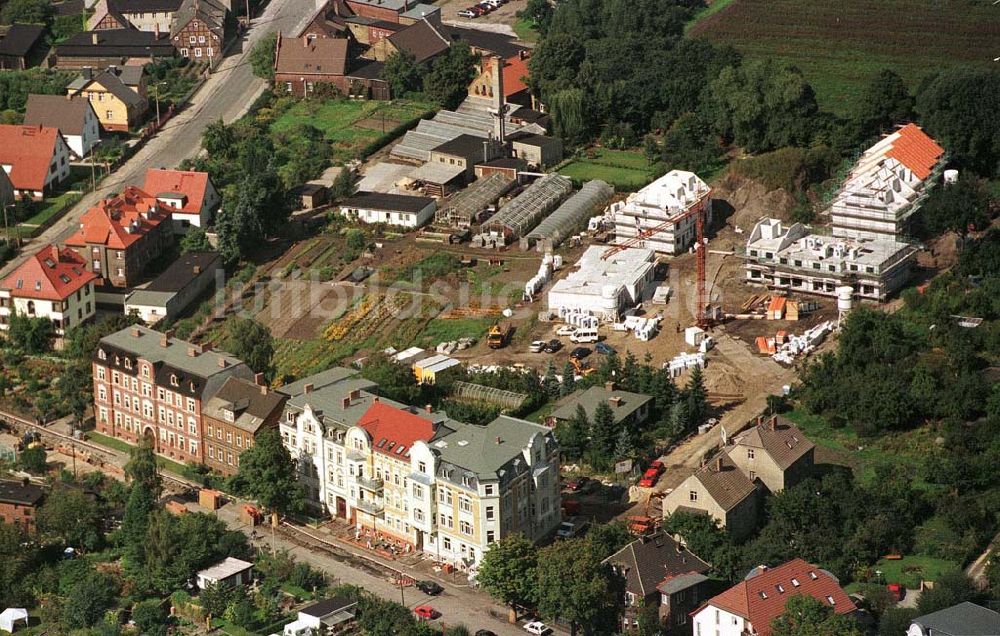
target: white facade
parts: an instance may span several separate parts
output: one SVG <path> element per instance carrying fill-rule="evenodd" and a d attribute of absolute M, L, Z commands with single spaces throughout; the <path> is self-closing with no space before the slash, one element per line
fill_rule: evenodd
<path fill-rule="evenodd" d="M 636 238 L 640 233 L 659 228 L 654 234 L 645 238 L 640 245 L 658 252 L 671 255 L 682 253 L 696 242 L 696 214 L 683 217 L 685 213 L 699 205 L 704 205 L 704 213 L 708 215 L 710 189 L 706 183 L 691 171 L 672 170 L 627 198 L 624 202 L 612 204 L 610 211 L 614 215 L 616 242 L 621 243 Z"/>
<path fill-rule="evenodd" d="M 187 196 L 183 193 L 154 193 L 158 200 L 170 213 L 175 234 L 183 234 L 191 227 L 208 228 L 212 221 L 215 211 L 219 209 L 221 202 L 221 197 L 210 180 L 208 180 L 205 189 L 200 210 L 183 210 L 187 203 Z"/>
<path fill-rule="evenodd" d="M 368 207 L 341 206 L 340 211 L 343 216 L 347 218 L 370 224 L 379 223 L 414 229 L 422 226 L 432 219 L 437 205 L 432 200 L 419 211 L 405 211 L 382 208 Z"/>
<path fill-rule="evenodd" d="M 92 108 L 86 108 L 84 125 L 81 134 L 70 134 L 62 133 L 70 150 L 74 156 L 81 159 L 87 156 L 93 147 L 99 143 L 100 139 L 100 123 Z"/>
<path fill-rule="evenodd" d="M 693 616 L 692 628 L 694 636 L 742 636 L 755 633 L 750 622 L 742 617 L 708 603 Z"/>
<path fill-rule="evenodd" d="M 655 272 L 655 253 L 650 249 L 629 248 L 618 252 L 605 259 L 600 258 L 608 248 L 604 246 L 591 246 L 579 259 L 576 270 L 554 284 L 548 293 L 548 305 L 550 312 L 564 318 L 571 313 L 581 313 L 591 315 L 603 321 L 614 321 L 626 309 L 639 303 L 653 281 Z"/>
<path fill-rule="evenodd" d="M 70 328 L 85 322 L 96 314 L 96 301 L 94 295 L 94 286 L 92 282 L 85 285 L 62 301 L 37 299 L 16 295 L 16 290 L 0 290 L 0 330 L 6 331 L 9 327 L 10 318 L 14 313 L 24 316 L 46 318 L 53 322 L 56 336 L 62 336 Z"/>

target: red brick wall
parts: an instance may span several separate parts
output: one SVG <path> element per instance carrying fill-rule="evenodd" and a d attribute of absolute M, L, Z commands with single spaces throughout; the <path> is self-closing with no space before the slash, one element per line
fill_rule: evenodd
<path fill-rule="evenodd" d="M 390 22 L 399 23 L 399 14 L 394 10 L 366 4 L 354 2 L 347 0 L 347 4 L 357 15 Z"/>
<path fill-rule="evenodd" d="M 25 506 L 8 503 L 0 503 L 0 519 L 5 523 L 13 525 L 17 525 L 28 531 L 33 531 L 35 528 L 34 516 L 35 518 L 35 508 L 32 506 Z"/>

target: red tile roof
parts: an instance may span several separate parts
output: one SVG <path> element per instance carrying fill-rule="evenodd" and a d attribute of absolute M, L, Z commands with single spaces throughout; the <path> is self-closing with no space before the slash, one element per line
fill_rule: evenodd
<path fill-rule="evenodd" d="M 202 172 L 161 169 L 149 169 L 146 174 L 143 190 L 151 194 L 155 197 L 168 193 L 182 193 L 185 197 L 184 205 L 178 210 L 171 207 L 172 210 L 193 214 L 199 214 L 203 204 L 209 181 L 209 174 Z"/>
<path fill-rule="evenodd" d="M 10 290 L 12 296 L 17 297 L 56 301 L 64 300 L 90 282 L 98 278 L 95 274 L 87 270 L 85 260 L 72 250 L 47 245 L 29 258 L 2 281 L 0 288 Z"/>
<path fill-rule="evenodd" d="M 408 458 L 412 445 L 417 441 L 429 442 L 437 431 L 435 423 L 408 411 L 380 402 L 376 402 L 359 418 L 358 425 L 365 429 L 371 436 L 374 450 L 383 454 L 401 458 Z"/>
<path fill-rule="evenodd" d="M 886 155 L 895 159 L 907 167 L 920 179 L 925 179 L 929 176 L 937 162 L 944 153 L 944 149 L 931 138 L 916 124 L 910 123 L 897 131 L 898 136 L 892 143 Z"/>
<path fill-rule="evenodd" d="M 43 191 L 45 183 L 53 157 L 56 153 L 57 143 L 60 134 L 58 128 L 38 126 L 0 125 L 0 165 L 11 165 L 9 176 L 15 189 L 20 190 Z"/>
<path fill-rule="evenodd" d="M 524 80 L 529 77 L 528 60 L 528 56 L 524 56 L 516 55 L 505 60 L 503 71 L 504 97 L 510 97 L 525 90 L 527 90 L 528 87 Z"/>
<path fill-rule="evenodd" d="M 115 249 L 125 249 L 168 218 L 167 213 L 154 197 L 134 186 L 127 186 L 121 194 L 111 199 L 105 199 L 87 211 L 81 218 L 81 228 L 66 241 L 67 245 L 75 246 L 102 245 Z"/>
<path fill-rule="evenodd" d="M 787 600 L 796 595 L 808 595 L 833 608 L 836 614 L 846 614 L 855 611 L 856 607 L 833 576 L 801 559 L 795 559 L 777 567 L 759 570 L 751 577 L 710 599 L 703 607 L 714 606 L 749 620 L 758 636 L 771 636 L 771 621 L 782 614 Z M 702 608 L 693 613 L 698 613 Z"/>

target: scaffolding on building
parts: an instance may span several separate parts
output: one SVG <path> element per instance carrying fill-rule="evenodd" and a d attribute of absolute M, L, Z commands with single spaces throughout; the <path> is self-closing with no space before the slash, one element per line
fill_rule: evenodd
<path fill-rule="evenodd" d="M 478 384 L 461 381 L 456 381 L 453 386 L 455 395 L 459 398 L 475 401 L 487 402 L 499 406 L 504 409 L 515 410 L 521 407 L 526 400 L 528 396 L 524 394 Z"/>
<path fill-rule="evenodd" d="M 485 233 L 474 238 L 474 243 L 481 242 L 484 246 L 492 244 L 501 247 L 522 236 L 533 228 L 542 217 L 554 209 L 572 190 L 572 182 L 567 178 L 557 174 L 547 174 L 533 183 L 508 203 L 484 225 Z"/>
<path fill-rule="evenodd" d="M 598 180 L 592 180 L 583 185 L 580 191 L 574 194 L 560 205 L 554 212 L 547 217 L 533 230 L 524 237 L 530 241 L 545 243 L 545 248 L 550 250 L 558 246 L 572 231 L 596 212 L 605 208 L 610 201 L 614 194 L 614 189 L 604 181 Z"/>
<path fill-rule="evenodd" d="M 461 228 L 470 228 L 478 214 L 485 210 L 513 187 L 515 181 L 502 173 L 494 173 L 476 181 L 467 188 L 457 194 L 445 205 L 437 211 L 435 221 L 437 225 Z"/>

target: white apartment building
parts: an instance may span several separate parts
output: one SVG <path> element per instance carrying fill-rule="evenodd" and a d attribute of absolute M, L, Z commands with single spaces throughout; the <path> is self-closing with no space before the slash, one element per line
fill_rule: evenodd
<path fill-rule="evenodd" d="M 832 204 L 831 209 L 834 237 L 893 240 L 905 234 L 905 223 L 919 208 L 944 165 L 944 149 L 912 122 L 885 137 L 864 152 L 847 178 Z"/>
<path fill-rule="evenodd" d="M 281 388 L 290 397 L 280 428 L 283 441 L 299 464 L 300 477 L 315 510 L 355 525 L 357 536 L 393 542 L 400 547 L 424 551 L 463 570 L 471 572 L 491 542 L 516 532 L 537 540 L 550 532 L 560 523 L 558 480 L 558 446 L 549 428 L 503 416 L 484 426 L 473 426 L 448 419 L 445 414 L 403 405 L 375 395 L 376 386 L 347 369 L 335 368 Z"/>
<path fill-rule="evenodd" d="M 620 244 L 638 237 L 645 236 L 640 246 L 665 254 L 672 255 L 683 253 L 696 242 L 696 222 L 698 214 L 689 212 L 700 208 L 706 222 L 710 221 L 711 208 L 710 189 L 706 183 L 691 171 L 672 170 L 630 196 L 624 201 L 613 204 L 610 209 L 614 216 L 615 224 L 615 241 Z"/>

